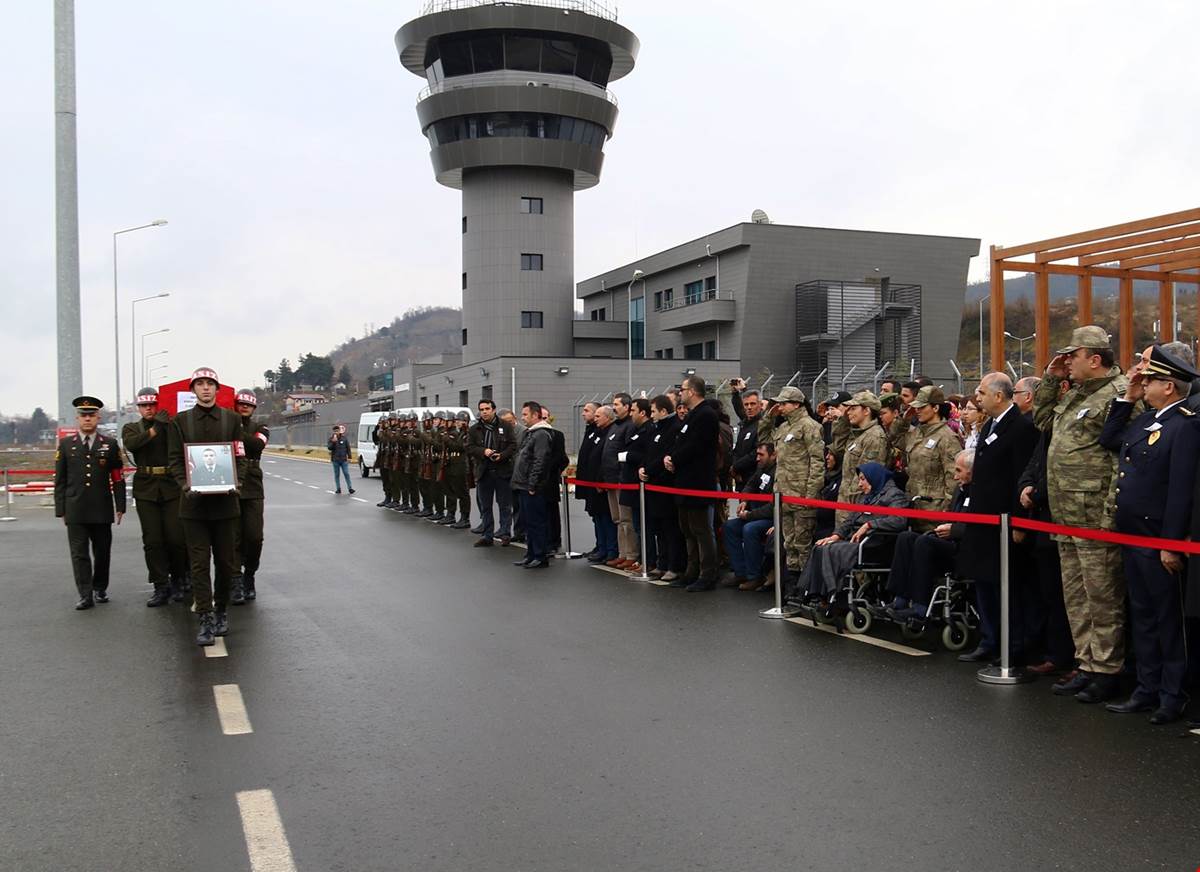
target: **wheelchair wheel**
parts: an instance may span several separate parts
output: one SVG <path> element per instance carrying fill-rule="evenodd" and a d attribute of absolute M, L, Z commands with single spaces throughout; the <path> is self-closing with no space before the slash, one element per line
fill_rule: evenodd
<path fill-rule="evenodd" d="M 901 633 L 903 638 L 910 641 L 918 640 L 924 637 L 926 628 L 925 624 L 915 624 L 910 621 L 904 621 L 901 625 Z"/>
<path fill-rule="evenodd" d="M 941 635 L 941 641 L 944 648 L 949 651 L 956 652 L 961 651 L 966 648 L 970 638 L 970 629 L 963 621 L 956 619 L 947 624 L 943 629 Z"/>
<path fill-rule="evenodd" d="M 873 622 L 873 618 L 871 614 L 865 607 L 859 606 L 854 606 L 844 615 L 843 624 L 846 630 L 853 634 L 862 634 L 867 632 L 871 627 Z"/>

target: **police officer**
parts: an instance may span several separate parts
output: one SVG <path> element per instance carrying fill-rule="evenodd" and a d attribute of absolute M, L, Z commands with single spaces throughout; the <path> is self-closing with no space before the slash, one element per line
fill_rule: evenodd
<path fill-rule="evenodd" d="M 776 469 L 775 490 L 787 496 L 817 498 L 824 482 L 825 462 L 825 448 L 821 425 L 808 413 L 806 395 L 797 387 L 787 386 L 771 401 L 777 404 L 772 411 L 776 424 L 770 440 L 776 447 Z M 795 506 L 785 503 L 782 510 L 783 540 L 786 551 L 786 568 L 794 576 L 798 576 L 806 564 L 812 551 L 816 512 L 814 508 Z"/>
<path fill-rule="evenodd" d="M 79 598 L 75 606 L 77 610 L 92 608 L 95 603 L 107 603 L 113 522 L 120 524 L 126 509 L 126 493 L 121 452 L 116 441 L 98 432 L 99 412 L 104 404 L 95 397 L 84 395 L 74 399 L 71 404 L 76 408 L 78 434 L 60 439 L 55 455 L 55 516 L 63 518 L 66 525 L 76 587 Z"/>
<path fill-rule="evenodd" d="M 443 523 L 455 529 L 470 529 L 470 497 L 469 466 L 466 453 L 468 430 L 470 421 L 469 413 L 464 410 L 456 413 L 452 422 L 449 423 L 446 435 L 446 449 L 445 481 L 447 494 L 446 507 L 446 519 Z M 456 508 L 458 519 L 455 520 Z"/>
<path fill-rule="evenodd" d="M 904 464 L 907 474 L 906 491 L 912 498 L 915 508 L 930 511 L 943 512 L 947 510 L 956 486 L 955 473 L 955 459 L 962 448 L 961 442 L 943 419 L 942 412 L 945 402 L 944 392 L 938 387 L 924 386 L 918 392 L 910 404 L 917 421 L 905 434 Z M 919 533 L 932 531 L 937 523 L 922 519 L 913 519 L 910 528 Z"/>
<path fill-rule="evenodd" d="M 1188 536 L 1193 505 L 1193 491 L 1200 448 L 1200 424 L 1184 403 L 1190 393 L 1192 381 L 1200 374 L 1159 346 L 1154 346 L 1123 394 L 1112 404 L 1100 438 L 1101 445 L 1118 451 L 1118 482 L 1115 492 L 1115 522 L 1119 532 L 1180 541 Z M 1183 554 L 1168 550 L 1121 546 L 1130 607 L 1131 629 L 1136 658 L 1137 688 L 1126 702 L 1106 706 L 1110 712 L 1130 713 L 1154 710 L 1149 723 L 1160 726 L 1181 718 L 1188 699 L 1184 689 L 1187 659 L 1181 589 L 1186 564 Z M 1136 402 L 1143 400 L 1149 409 L 1130 422 Z"/>
<path fill-rule="evenodd" d="M 841 467 L 843 471 L 855 471 L 861 464 L 872 461 L 887 465 L 887 436 L 878 422 L 880 404 L 873 392 L 865 390 L 855 394 L 843 404 L 844 410 L 843 419 L 848 426 L 848 437 L 842 458 Z M 838 502 L 846 503 L 855 502 L 854 496 L 860 492 L 856 474 L 843 474 L 837 497 Z M 838 510 L 835 514 L 835 529 L 852 513 L 845 510 Z"/>
<path fill-rule="evenodd" d="M 196 406 L 176 415 L 169 429 L 168 457 L 171 473 L 183 491 L 180 507 L 180 516 L 188 552 L 195 607 L 199 619 L 198 646 L 214 645 L 214 636 L 224 636 L 228 632 L 227 605 L 231 581 L 237 569 L 237 540 L 240 510 L 238 493 L 204 494 L 193 493 L 188 485 L 186 445 L 198 443 L 242 443 L 243 429 L 241 418 L 234 412 L 217 406 L 215 402 L 220 385 L 216 372 L 208 367 L 194 370 L 189 387 L 196 397 Z M 236 453 L 238 481 L 245 480 L 244 445 Z M 210 558 L 215 567 L 215 577 L 210 574 Z"/>
<path fill-rule="evenodd" d="M 239 572 L 232 578 L 230 601 L 237 606 L 256 599 L 255 575 L 260 563 L 264 537 L 264 504 L 265 494 L 261 464 L 261 456 L 269 441 L 270 431 L 265 424 L 255 422 L 251 419 L 258 405 L 254 389 L 240 389 L 235 396 L 235 410 L 242 420 L 243 430 L 242 438 L 245 448 L 246 473 L 239 490 L 240 521 L 238 542 Z"/>
<path fill-rule="evenodd" d="M 171 601 L 171 579 L 181 580 L 186 572 L 186 555 L 179 515 L 180 489 L 167 468 L 169 414 L 160 408 L 158 392 L 151 386 L 138 391 L 136 399 L 140 420 L 126 424 L 122 431 L 122 441 L 126 450 L 131 453 L 137 468 L 132 483 L 132 491 L 140 525 L 149 582 L 153 585 L 153 593 L 145 605 L 156 608 Z"/>

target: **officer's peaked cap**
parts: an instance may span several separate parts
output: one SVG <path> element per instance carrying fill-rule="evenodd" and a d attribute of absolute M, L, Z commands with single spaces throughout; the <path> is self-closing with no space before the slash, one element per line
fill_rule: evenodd
<path fill-rule="evenodd" d="M 98 412 L 104 405 L 100 399 L 90 395 L 83 395 L 75 398 L 71 403 L 79 412 Z"/>
<path fill-rule="evenodd" d="M 1160 376 L 1190 382 L 1200 377 L 1193 367 L 1163 349 L 1162 345 L 1156 345 L 1151 348 L 1150 359 L 1143 365 L 1142 374 L 1149 376 Z"/>

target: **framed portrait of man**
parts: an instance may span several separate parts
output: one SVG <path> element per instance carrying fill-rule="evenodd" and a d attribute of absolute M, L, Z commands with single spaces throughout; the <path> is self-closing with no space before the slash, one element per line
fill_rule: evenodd
<path fill-rule="evenodd" d="M 184 447 L 186 460 L 187 483 L 192 492 L 200 494 L 223 494 L 236 492 L 238 488 L 235 460 L 235 443 L 186 443 Z"/>

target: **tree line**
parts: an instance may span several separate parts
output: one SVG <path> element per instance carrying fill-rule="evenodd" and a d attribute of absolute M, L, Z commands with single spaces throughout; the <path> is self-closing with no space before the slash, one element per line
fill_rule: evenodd
<path fill-rule="evenodd" d="M 283 358 L 275 368 L 264 371 L 263 375 L 269 389 L 274 392 L 285 392 L 295 390 L 301 386 L 309 386 L 316 390 L 329 390 L 338 382 L 349 386 L 352 382 L 352 375 L 348 366 L 344 364 L 335 376 L 334 365 L 331 356 L 320 356 L 307 352 L 299 357 L 299 364 L 294 370 L 288 358 Z"/>

